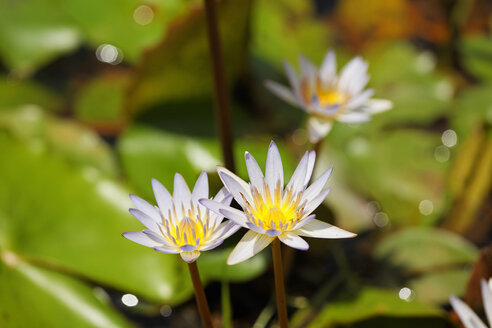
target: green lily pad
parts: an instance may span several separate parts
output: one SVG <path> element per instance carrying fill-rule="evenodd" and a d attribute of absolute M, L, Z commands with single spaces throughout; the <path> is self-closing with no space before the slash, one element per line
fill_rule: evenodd
<path fill-rule="evenodd" d="M 374 254 L 376 258 L 380 260 L 387 259 L 393 265 L 404 269 L 410 272 L 425 272 L 434 269 L 449 266 L 464 265 L 473 263 L 477 258 L 479 253 L 476 247 L 465 239 L 458 235 L 447 231 L 429 227 L 421 227 L 419 228 L 409 228 L 387 236 L 378 244 Z"/>
<path fill-rule="evenodd" d="M 23 261 L 14 254 L 3 251 L 0 263 L 0 287 L 2 291 L 0 295 L 0 325 L 5 328 L 26 327 L 66 327 L 69 322 L 71 327 L 80 327 L 121 328 L 133 327 L 106 302 L 97 298 L 91 287 L 69 276 L 35 266 Z"/>
<path fill-rule="evenodd" d="M 388 317 L 404 318 L 433 317 L 441 317 L 443 314 L 441 310 L 415 300 L 408 302 L 399 298 L 398 291 L 396 290 L 379 289 L 371 287 L 365 287 L 353 301 L 334 303 L 328 304 L 308 327 L 312 328 L 319 327 L 325 328 L 351 324 L 372 318 L 381 316 Z"/>

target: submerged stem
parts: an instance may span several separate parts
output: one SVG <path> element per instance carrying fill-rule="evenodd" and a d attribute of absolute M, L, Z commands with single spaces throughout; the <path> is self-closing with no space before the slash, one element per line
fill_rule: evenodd
<path fill-rule="evenodd" d="M 204 328 L 213 328 L 209 307 L 207 301 L 203 287 L 200 278 L 196 262 L 191 262 L 193 263 L 188 263 L 188 265 L 193 285 L 195 292 L 195 296 L 201 318 L 202 324 Z"/>
<path fill-rule="evenodd" d="M 204 0 L 205 6 L 207 29 L 212 66 L 213 71 L 216 121 L 219 129 L 219 135 L 221 142 L 223 156 L 226 168 L 235 173 L 235 166 L 233 154 L 233 138 L 231 128 L 231 124 L 229 104 L 227 85 L 225 79 L 224 61 L 222 56 L 216 9 L 216 0 Z"/>
<path fill-rule="evenodd" d="M 277 312 L 280 328 L 288 328 L 287 311 L 284 282 L 280 243 L 279 239 L 275 238 L 272 244 L 272 250 L 274 270 L 277 307 Z"/>

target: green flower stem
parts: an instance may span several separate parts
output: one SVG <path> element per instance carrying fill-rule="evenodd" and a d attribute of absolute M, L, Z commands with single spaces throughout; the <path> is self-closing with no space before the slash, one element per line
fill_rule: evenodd
<path fill-rule="evenodd" d="M 219 135 L 221 142 L 223 156 L 225 167 L 235 173 L 235 166 L 233 154 L 233 137 L 231 129 L 231 123 L 229 103 L 227 86 L 225 78 L 224 61 L 222 56 L 219 32 L 218 27 L 216 7 L 216 0 L 204 0 L 206 16 L 207 30 L 213 72 L 216 120 L 219 131 Z"/>
<path fill-rule="evenodd" d="M 280 328 L 288 328 L 287 311 L 286 299 L 285 292 L 284 281 L 282 260 L 280 242 L 278 238 L 275 238 L 272 244 L 272 250 L 274 270 L 277 307 L 277 312 Z"/>
<path fill-rule="evenodd" d="M 201 318 L 203 328 L 213 328 L 210 311 L 202 284 L 200 278 L 197 266 L 196 262 L 188 263 L 188 265 L 193 285 L 195 292 L 195 296 Z"/>

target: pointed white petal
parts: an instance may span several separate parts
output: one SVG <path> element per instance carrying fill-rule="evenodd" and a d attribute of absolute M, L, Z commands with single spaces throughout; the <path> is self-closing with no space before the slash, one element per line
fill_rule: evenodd
<path fill-rule="evenodd" d="M 228 257 L 227 264 L 231 265 L 239 263 L 244 261 L 250 258 L 262 250 L 272 242 L 274 238 L 268 236 L 263 234 L 259 234 L 253 231 L 249 230 L 243 237 Z"/>
<path fill-rule="evenodd" d="M 275 143 L 276 142 L 271 141 L 268 151 L 267 156 L 265 174 L 265 180 L 270 189 L 272 196 L 277 185 L 279 182 L 282 189 L 284 185 L 283 178 L 283 169 L 282 162 L 279 151 Z"/>
<path fill-rule="evenodd" d="M 329 50 L 331 51 L 328 51 L 324 59 L 320 69 L 320 77 L 322 81 L 323 84 L 325 85 L 329 84 L 335 80 L 336 76 L 336 56 L 333 50 Z"/>
<path fill-rule="evenodd" d="M 304 209 L 304 213 L 307 215 L 314 211 L 324 200 L 327 197 L 331 190 L 331 188 L 328 188 L 322 191 L 312 199 L 308 200 Z"/>
<path fill-rule="evenodd" d="M 154 247 L 154 251 L 155 250 L 162 253 L 171 254 L 176 254 L 180 252 L 177 249 L 165 246 L 156 246 L 158 247 Z"/>
<path fill-rule="evenodd" d="M 293 193 L 294 195 L 303 190 L 305 183 L 306 174 L 307 174 L 309 156 L 309 152 L 306 152 L 302 158 L 301 159 L 290 180 L 286 187 L 286 189 L 293 188 Z"/>
<path fill-rule="evenodd" d="M 459 299 L 453 296 L 450 297 L 450 302 L 452 306 L 458 315 L 461 321 L 466 328 L 487 328 L 485 324 L 481 320 L 468 306 L 468 305 L 463 302 Z"/>
<path fill-rule="evenodd" d="M 296 74 L 294 70 L 290 64 L 288 62 L 284 61 L 284 67 L 287 77 L 292 88 L 294 92 L 294 95 L 299 98 L 300 94 L 299 92 L 300 84 L 299 79 Z"/>
<path fill-rule="evenodd" d="M 299 103 L 298 99 L 295 94 L 293 94 L 291 90 L 275 82 L 269 80 L 265 82 L 265 87 L 274 94 L 278 97 L 290 104 L 293 105 L 298 105 Z"/>
<path fill-rule="evenodd" d="M 307 216 L 298 222 L 291 230 L 296 230 L 301 228 L 307 224 L 308 223 L 315 219 L 316 215 L 312 214 L 312 215 Z"/>
<path fill-rule="evenodd" d="M 338 85 L 339 89 L 343 91 L 348 91 L 348 87 L 352 79 L 357 79 L 360 75 L 365 73 L 367 70 L 367 64 L 361 57 L 357 56 L 357 57 L 353 58 L 350 62 L 345 65 L 340 74 Z"/>
<path fill-rule="evenodd" d="M 160 215 L 157 209 L 146 201 L 139 197 L 135 195 L 129 195 L 130 199 L 136 208 L 137 209 L 141 211 L 153 219 L 158 222 L 161 220 Z"/>
<path fill-rule="evenodd" d="M 370 120 L 370 115 L 364 113 L 356 112 L 348 112 L 341 115 L 337 118 L 338 121 L 346 123 L 359 123 L 366 122 Z"/>
<path fill-rule="evenodd" d="M 174 187 L 173 196 L 175 205 L 179 207 L 180 207 L 182 203 L 186 208 L 188 208 L 191 200 L 191 192 L 182 175 L 178 173 L 176 173 L 174 179 Z"/>
<path fill-rule="evenodd" d="M 192 252 L 196 250 L 196 246 L 194 245 L 188 244 L 184 244 L 186 245 L 183 245 L 179 247 L 181 251 L 186 252 Z"/>
<path fill-rule="evenodd" d="M 245 152 L 245 160 L 248 173 L 251 183 L 258 191 L 261 191 L 262 189 L 264 178 L 263 174 L 257 162 L 254 158 L 249 152 Z"/>
<path fill-rule="evenodd" d="M 200 255 L 200 251 L 196 251 L 196 250 L 192 252 L 181 252 L 180 254 L 183 260 L 189 263 L 191 263 L 195 261 Z"/>
<path fill-rule="evenodd" d="M 129 211 L 132 215 L 136 218 L 146 227 L 151 230 L 155 231 L 159 231 L 158 224 L 156 221 L 146 214 L 140 210 L 131 208 Z"/>
<path fill-rule="evenodd" d="M 316 143 L 327 135 L 331 129 L 333 123 L 329 120 L 323 120 L 313 116 L 312 116 L 308 119 L 307 126 L 309 138 L 311 143 Z"/>
<path fill-rule="evenodd" d="M 167 213 L 170 208 L 171 208 L 172 204 L 172 197 L 171 195 L 165 187 L 157 180 L 153 178 L 152 181 L 152 186 L 155 198 L 158 206 L 162 214 L 163 213 Z"/>
<path fill-rule="evenodd" d="M 361 73 L 358 77 L 354 77 L 348 84 L 347 90 L 350 95 L 354 96 L 360 93 L 364 88 L 367 84 L 370 78 L 370 76 L 365 72 L 361 72 Z"/>
<path fill-rule="evenodd" d="M 248 184 L 236 175 L 225 168 L 221 167 L 217 167 L 218 174 L 225 186 L 234 197 L 237 202 L 244 208 L 247 207 L 243 197 L 251 204 L 253 203 L 252 198 L 251 192 L 249 184 Z"/>
<path fill-rule="evenodd" d="M 289 246 L 300 250 L 305 250 L 309 249 L 309 246 L 307 242 L 303 239 L 294 233 L 287 232 L 280 235 L 279 236 L 280 241 Z"/>
<path fill-rule="evenodd" d="M 218 202 L 225 203 L 223 204 L 229 205 L 232 200 L 231 196 L 232 196 L 226 187 L 222 187 L 213 199 Z"/>
<path fill-rule="evenodd" d="M 148 237 L 159 244 L 159 246 L 162 246 L 173 247 L 175 246 L 166 241 L 162 235 L 151 230 L 148 230 L 146 229 L 141 232 L 143 233 Z"/>
<path fill-rule="evenodd" d="M 352 110 L 357 109 L 361 106 L 362 106 L 372 97 L 374 93 L 374 89 L 367 89 L 361 93 L 354 96 L 347 102 L 346 107 L 348 110 Z"/>
<path fill-rule="evenodd" d="M 268 236 L 273 237 L 279 236 L 282 232 L 278 230 L 274 229 L 269 229 L 264 232 L 268 235 Z"/>
<path fill-rule="evenodd" d="M 303 227 L 292 232 L 302 236 L 318 238 L 338 239 L 341 238 L 351 238 L 356 236 L 356 234 L 349 232 L 337 227 L 322 221 L 315 219 L 310 222 L 303 226 Z"/>
<path fill-rule="evenodd" d="M 199 250 L 202 251 L 206 251 L 211 250 L 221 245 L 224 241 L 224 239 L 220 239 L 216 240 L 210 241 L 210 243 L 205 244 L 202 246 L 201 246 Z"/>
<path fill-rule="evenodd" d="M 309 152 L 308 163 L 306 175 L 304 184 L 306 187 L 309 183 L 311 179 L 311 177 L 313 173 L 314 168 L 316 159 L 316 153 L 314 150 Z"/>
<path fill-rule="evenodd" d="M 208 198 L 209 196 L 209 190 L 208 177 L 206 172 L 204 171 L 203 170 L 196 182 L 193 190 L 192 195 L 193 202 L 195 202 L 199 200 L 197 199 L 204 198 Z"/>
<path fill-rule="evenodd" d="M 492 290 L 486 280 L 482 279 L 481 284 L 481 288 L 484 307 L 485 312 L 488 320 L 489 325 L 492 326 Z"/>
<path fill-rule="evenodd" d="M 204 206 L 213 212 L 221 216 L 225 216 L 231 220 L 242 226 L 246 227 L 246 222 L 248 222 L 246 215 L 241 211 L 218 202 L 214 200 L 208 199 L 200 199 L 199 202 Z"/>
<path fill-rule="evenodd" d="M 246 224 L 247 228 L 257 233 L 261 234 L 265 234 L 265 230 L 250 222 L 246 222 Z"/>
<path fill-rule="evenodd" d="M 235 221 L 228 220 L 228 221 L 221 223 L 213 233 L 208 240 L 213 241 L 219 239 L 226 239 L 236 232 L 238 230 L 242 227 L 234 222 Z"/>
<path fill-rule="evenodd" d="M 302 76 L 306 78 L 310 81 L 314 82 L 314 80 L 317 70 L 315 66 L 304 56 L 300 54 L 299 58 L 299 62 L 301 70 Z"/>
<path fill-rule="evenodd" d="M 148 237 L 148 236 L 141 231 L 129 231 L 131 232 L 126 232 L 122 234 L 125 238 L 136 243 L 143 245 L 143 246 L 152 247 L 160 246 L 161 244 L 156 242 Z"/>
<path fill-rule="evenodd" d="M 309 201 L 319 195 L 325 186 L 333 170 L 333 167 L 332 167 L 326 171 L 319 177 L 304 191 L 303 196 L 303 201 Z"/>
<path fill-rule="evenodd" d="M 392 102 L 390 100 L 380 99 L 368 99 L 362 106 L 361 104 L 360 110 L 366 113 L 371 115 L 380 113 L 391 109 L 393 106 Z"/>

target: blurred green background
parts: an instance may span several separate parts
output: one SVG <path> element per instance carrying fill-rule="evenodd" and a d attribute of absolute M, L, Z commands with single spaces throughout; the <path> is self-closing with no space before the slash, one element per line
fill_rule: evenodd
<path fill-rule="evenodd" d="M 301 52 L 319 65 L 328 48 L 336 49 L 340 65 L 359 53 L 370 63 L 371 84 L 377 97 L 393 100 L 393 110 L 374 117 L 372 121 L 361 125 L 336 124 L 323 144 L 315 175 L 334 164 L 331 194 L 317 212 L 318 217 L 360 234 L 356 239 L 339 241 L 311 240 L 309 252 L 286 252 L 288 304 L 292 327 L 453 327 L 459 323 L 449 310 L 449 295 L 462 296 L 480 312 L 479 279 L 492 276 L 492 193 L 492 38 L 492 2 L 488 0 L 316 0 L 218 0 L 222 42 L 231 99 L 236 160 L 240 176 L 247 175 L 242 157 L 246 149 L 264 165 L 269 140 L 274 139 L 280 147 L 287 176 L 291 174 L 301 154 L 308 148 L 303 112 L 285 104 L 262 87 L 265 78 L 287 83 L 281 67 L 284 59 L 294 63 Z M 208 170 L 214 192 L 221 188 L 214 167 L 222 162 L 213 113 L 212 80 L 202 5 L 200 0 L 0 0 L 0 327 L 112 327 L 197 327 L 199 320 L 186 267 L 178 256 L 164 255 L 125 240 L 120 233 L 141 228 L 128 212 L 130 192 L 153 201 L 150 179 L 154 176 L 170 189 L 174 172 L 180 172 L 191 185 L 201 170 Z M 272 277 L 268 249 L 244 264 L 228 267 L 224 259 L 242 234 L 242 230 L 216 250 L 205 253 L 198 261 L 216 326 L 229 327 L 275 327 Z"/>

